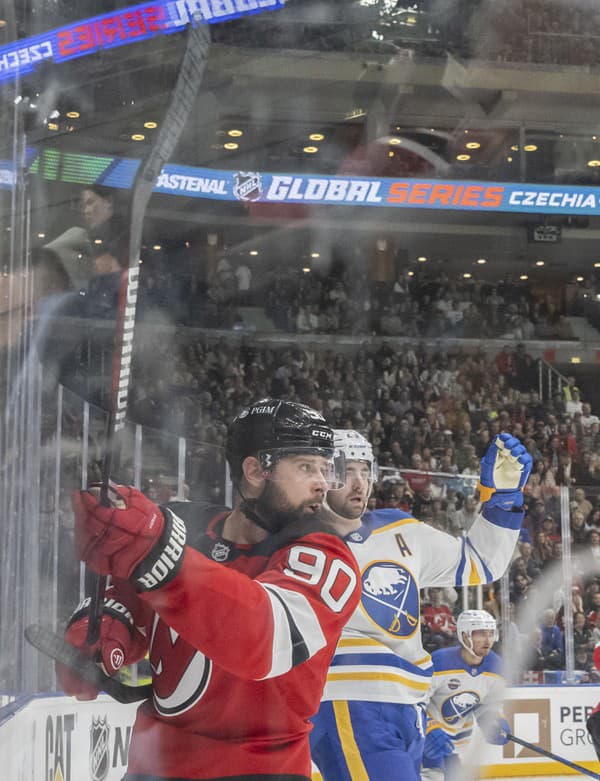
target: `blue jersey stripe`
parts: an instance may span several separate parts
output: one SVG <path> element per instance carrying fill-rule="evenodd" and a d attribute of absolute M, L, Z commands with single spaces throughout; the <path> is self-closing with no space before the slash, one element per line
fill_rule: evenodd
<path fill-rule="evenodd" d="M 372 666 L 374 669 L 382 666 L 395 667 L 422 677 L 431 677 L 433 673 L 433 665 L 431 664 L 426 668 L 421 668 L 406 661 L 395 654 L 391 653 L 378 654 L 360 653 L 336 653 L 331 663 L 331 667 L 336 667 L 352 665 L 365 665 Z"/>
<path fill-rule="evenodd" d="M 463 575 L 466 562 L 465 542 L 465 538 L 463 536 L 461 543 L 462 547 L 461 552 L 461 557 L 459 565 L 456 572 L 455 585 L 459 586 L 463 585 L 462 584 Z"/>
<path fill-rule="evenodd" d="M 467 538 L 467 543 L 469 547 L 472 551 L 476 557 L 484 572 L 487 583 L 491 583 L 494 579 L 491 572 L 488 568 L 480 555 L 469 538 Z"/>

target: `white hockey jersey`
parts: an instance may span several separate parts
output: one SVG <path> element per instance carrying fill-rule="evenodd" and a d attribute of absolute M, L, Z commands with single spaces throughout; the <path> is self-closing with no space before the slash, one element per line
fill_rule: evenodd
<path fill-rule="evenodd" d="M 361 602 L 344 629 L 329 670 L 323 699 L 411 703 L 423 702 L 428 691 L 433 669 L 430 655 L 423 648 L 420 627 L 420 588 L 432 586 L 468 586 L 495 581 L 501 577 L 509 564 L 519 533 L 524 513 L 484 507 L 465 537 L 458 539 L 418 521 L 410 515 L 394 509 L 377 510 L 363 516 L 361 527 L 345 537 L 361 569 L 362 587 Z"/>
<path fill-rule="evenodd" d="M 496 711 L 500 709 L 505 687 L 501 669 L 502 663 L 500 657 L 493 652 L 484 658 L 481 664 L 473 667 L 466 664 L 462 657 L 460 646 L 440 649 L 432 654 L 434 670 L 427 706 L 427 731 L 439 726 L 449 734 L 457 747 L 467 744 L 472 733 L 478 709 L 485 710 L 491 708 Z"/>

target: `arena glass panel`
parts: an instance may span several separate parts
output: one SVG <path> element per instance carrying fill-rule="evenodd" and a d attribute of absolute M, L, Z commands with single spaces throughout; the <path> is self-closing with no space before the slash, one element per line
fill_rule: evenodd
<path fill-rule="evenodd" d="M 514 586 L 515 561 L 502 587 L 464 592 L 460 605 L 478 608 L 504 594 L 503 632 L 518 630 L 524 648 L 538 648 L 511 605 L 528 602 L 544 606 L 537 575 L 556 561 L 562 580 L 550 609 L 560 611 L 560 589 L 571 583 L 575 597 L 563 607 L 567 640 L 561 653 L 538 655 L 526 669 L 537 682 L 593 680 L 587 636 L 578 613 L 592 614 L 595 572 L 580 561 L 584 552 L 596 557 L 599 392 L 594 377 L 600 340 L 597 325 L 598 153 L 594 107 L 598 18 L 527 2 L 519 13 L 502 3 L 468 2 L 443 8 L 423 1 L 404 9 L 387 2 L 230 3 L 234 19 L 224 17 L 225 4 L 199 4 L 212 40 L 199 91 L 178 114 L 179 142 L 160 163 L 153 198 L 131 218 L 135 174 L 157 141 L 180 70 L 192 4 L 158 2 L 165 24 L 100 3 L 7 3 L 0 36 L 1 137 L 0 172 L 0 331 L 2 378 L 2 512 L 7 527 L 0 580 L 1 689 L 11 692 L 46 691 L 54 687 L 52 668 L 24 643 L 24 624 L 43 618 L 61 629 L 84 584 L 72 543 L 71 490 L 98 477 L 111 398 L 119 272 L 131 259 L 130 226 L 139 232 L 139 295 L 126 416 L 119 438 L 125 479 L 152 492 L 222 502 L 232 500 L 224 456 L 225 425 L 244 404 L 268 394 L 303 401 L 321 410 L 333 426 L 360 430 L 372 440 L 384 476 L 377 486 L 379 507 L 408 498 L 394 474 L 410 476 L 415 453 L 427 463 L 436 500 L 468 495 L 487 441 L 504 428 L 521 438 L 537 464 L 525 494 L 534 563 L 523 593 Z M 444 524 L 439 504 L 423 508 L 425 521 Z M 441 478 L 443 458 L 469 477 Z M 592 504 L 580 526 L 581 501 Z"/>

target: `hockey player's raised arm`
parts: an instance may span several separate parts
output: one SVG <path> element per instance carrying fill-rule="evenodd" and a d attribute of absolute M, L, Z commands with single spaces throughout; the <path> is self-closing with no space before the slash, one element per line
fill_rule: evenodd
<path fill-rule="evenodd" d="M 473 523 L 466 536 L 451 543 L 445 533 L 430 528 L 432 553 L 421 581 L 430 585 L 451 585 L 462 586 L 493 582 L 502 576 L 510 562 L 523 520 L 523 491 L 532 467 L 531 457 L 517 439 L 505 433 L 496 436 L 481 461 L 479 488 L 482 504 L 480 515 Z"/>
<path fill-rule="evenodd" d="M 331 645 L 356 607 L 360 596 L 359 576 L 354 558 L 343 541 L 331 535 L 319 532 L 307 535 L 276 552 L 265 571 L 256 579 L 213 562 L 201 553 L 188 547 L 180 572 L 167 586 L 144 593 L 142 598 L 186 641 L 236 676 L 258 680 L 282 675 Z"/>
<path fill-rule="evenodd" d="M 334 535 L 321 532 L 306 535 L 275 552 L 267 568 L 257 580 L 224 567 L 186 544 L 187 530 L 184 521 L 169 508 L 161 509 L 134 488 L 118 486 L 124 508 L 102 506 L 95 492 L 83 491 L 73 495 L 79 556 L 95 571 L 128 580 L 135 586 L 142 600 L 160 616 L 177 635 L 225 669 L 239 677 L 258 680 L 283 674 L 336 641 L 343 626 L 358 603 L 360 591 L 357 566 L 346 544 Z"/>

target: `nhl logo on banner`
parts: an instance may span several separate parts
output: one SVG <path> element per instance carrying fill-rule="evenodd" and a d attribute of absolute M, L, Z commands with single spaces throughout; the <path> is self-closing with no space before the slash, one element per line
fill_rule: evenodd
<path fill-rule="evenodd" d="M 256 201 L 260 199 L 263 191 L 261 174 L 257 172 L 243 172 L 241 171 L 234 174 L 234 179 L 233 194 L 238 200 L 247 201 Z"/>
<path fill-rule="evenodd" d="M 109 757 L 108 741 L 110 729 L 106 716 L 103 718 L 97 717 L 93 717 L 92 724 L 90 730 L 90 770 L 92 781 L 105 781 L 108 775 L 110 762 Z"/>

